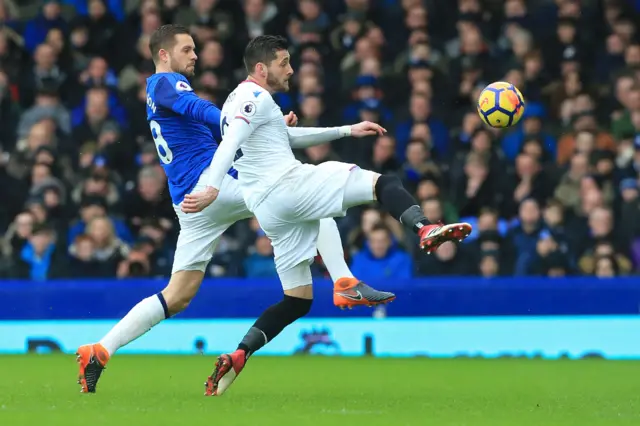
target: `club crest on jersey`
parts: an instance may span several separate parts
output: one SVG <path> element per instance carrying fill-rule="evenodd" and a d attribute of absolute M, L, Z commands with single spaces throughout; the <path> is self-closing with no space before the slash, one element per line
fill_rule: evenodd
<path fill-rule="evenodd" d="M 193 90 L 190 85 L 183 81 L 178 81 L 176 84 L 176 90 L 179 91 L 193 91 Z"/>
<path fill-rule="evenodd" d="M 255 115 L 257 107 L 255 103 L 250 101 L 248 101 L 243 103 L 240 109 L 240 111 L 244 116 L 251 117 L 251 116 Z"/>

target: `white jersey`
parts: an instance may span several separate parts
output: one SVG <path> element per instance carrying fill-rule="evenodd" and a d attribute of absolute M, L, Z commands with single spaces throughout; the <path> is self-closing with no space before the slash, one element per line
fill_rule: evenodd
<path fill-rule="evenodd" d="M 290 171 L 301 164 L 295 157 L 291 149 L 288 130 L 281 110 L 268 91 L 252 81 L 244 81 L 230 94 L 221 110 L 221 132 L 224 138 L 226 129 L 232 120 L 240 119 L 246 122 L 251 128 L 252 132 L 248 139 L 241 142 L 239 147 L 241 152 L 236 158 L 234 165 L 240 176 L 239 180 L 245 200 L 249 209 L 255 208 L 264 198 L 268 194 L 270 189 Z"/>

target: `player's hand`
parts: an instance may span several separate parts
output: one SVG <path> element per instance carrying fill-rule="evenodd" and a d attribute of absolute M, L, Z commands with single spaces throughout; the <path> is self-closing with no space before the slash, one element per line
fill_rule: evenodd
<path fill-rule="evenodd" d="M 298 123 L 298 118 L 296 114 L 292 111 L 291 111 L 286 115 L 284 116 L 285 124 L 289 127 L 296 127 Z"/>
<path fill-rule="evenodd" d="M 382 135 L 388 131 L 382 127 L 375 123 L 367 121 L 362 122 L 351 126 L 351 135 L 354 137 L 361 137 L 378 135 Z"/>
<path fill-rule="evenodd" d="M 195 213 L 199 212 L 203 210 L 216 200 L 220 190 L 208 186 L 202 191 L 195 193 L 186 195 L 182 203 L 181 210 L 185 213 Z"/>

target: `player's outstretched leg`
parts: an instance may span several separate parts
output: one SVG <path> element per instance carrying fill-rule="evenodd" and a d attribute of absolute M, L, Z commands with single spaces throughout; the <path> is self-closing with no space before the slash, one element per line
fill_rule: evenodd
<path fill-rule="evenodd" d="M 391 302 L 395 299 L 395 295 L 389 292 L 379 291 L 367 285 L 353 276 L 344 258 L 344 253 L 341 238 L 335 220 L 329 218 L 320 220 L 320 225 L 317 242 L 317 249 L 321 256 L 334 283 L 334 295 L 333 297 L 334 305 L 342 309 L 348 308 L 351 309 L 355 306 L 361 305 L 370 307 Z"/>
<path fill-rule="evenodd" d="M 198 291 L 204 275 L 202 271 L 180 271 L 173 274 L 167 287 L 160 293 L 144 299 L 132 308 L 129 313 L 102 338 L 99 343 L 84 345 L 79 348 L 76 353 L 79 366 L 78 382 L 81 386 L 81 393 L 95 393 L 98 381 L 110 358 L 116 351 L 144 334 L 161 321 L 184 310 Z"/>
<path fill-rule="evenodd" d="M 292 284 L 295 288 L 287 284 L 293 283 L 311 282 L 311 274 L 308 262 L 304 262 L 285 272 L 279 274 L 285 291 L 283 300 L 267 308 L 248 331 L 238 346 L 235 352 L 219 356 L 215 364 L 214 370 L 205 383 L 205 396 L 221 396 L 229 387 L 244 368 L 249 357 L 277 336 L 283 329 L 308 313 L 312 305 L 313 290 L 311 284 L 307 285 Z"/>
<path fill-rule="evenodd" d="M 471 225 L 467 223 L 457 223 L 445 225 L 441 223 L 435 224 L 430 223 L 415 199 L 403 186 L 401 181 L 396 175 L 380 175 L 376 173 L 356 168 L 351 173 L 346 185 L 345 192 L 344 207 L 350 207 L 371 201 L 371 195 L 382 204 L 393 217 L 413 230 L 420 238 L 420 248 L 428 254 L 435 252 L 439 246 L 448 241 L 461 242 L 473 231 Z M 373 179 L 373 194 L 370 194 L 370 186 Z"/>

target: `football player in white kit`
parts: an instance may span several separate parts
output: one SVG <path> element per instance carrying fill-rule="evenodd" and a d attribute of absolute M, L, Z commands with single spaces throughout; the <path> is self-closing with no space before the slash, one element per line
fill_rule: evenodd
<path fill-rule="evenodd" d="M 241 372 L 249 356 L 270 341 L 288 325 L 307 313 L 313 297 L 310 264 L 315 255 L 320 219 L 343 216 L 350 207 L 378 201 L 398 220 L 412 229 L 420 238 L 420 247 L 429 254 L 448 241 L 461 241 L 471 233 L 471 225 L 464 223 L 446 225 L 430 223 L 415 200 L 403 187 L 396 175 L 381 175 L 347 163 L 327 162 L 317 166 L 301 163 L 295 159 L 292 149 L 326 143 L 347 136 L 360 137 L 386 133 L 385 129 L 375 123 L 363 122 L 355 125 L 330 128 L 292 128 L 285 125 L 282 112 L 272 97 L 272 93 L 288 90 L 292 71 L 286 38 L 260 35 L 248 44 L 243 60 L 250 76 L 231 93 L 222 109 L 221 122 L 223 140 L 212 161 L 208 186 L 202 191 L 186 195 L 182 207 L 185 213 L 197 213 L 216 200 L 226 170 L 233 164 L 239 173 L 239 184 L 246 203 L 273 244 L 277 271 L 284 289 L 285 299 L 265 311 L 248 332 L 235 352 L 220 356 L 207 383 L 206 395 L 221 395 Z M 234 161 L 235 154 L 240 148 L 242 155 Z M 357 288 L 351 295 L 358 297 Z"/>

